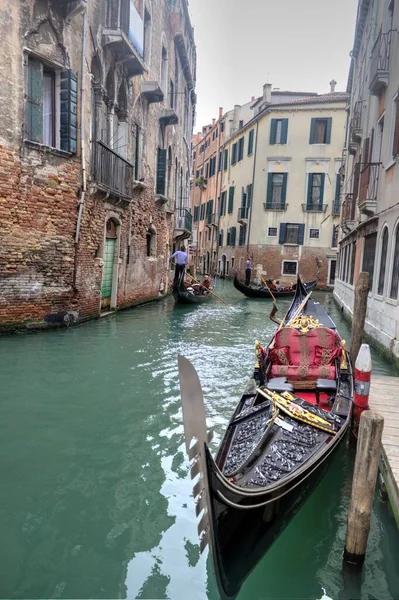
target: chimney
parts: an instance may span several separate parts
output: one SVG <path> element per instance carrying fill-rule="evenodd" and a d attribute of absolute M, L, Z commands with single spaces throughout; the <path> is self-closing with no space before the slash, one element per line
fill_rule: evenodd
<path fill-rule="evenodd" d="M 252 96 L 251 98 L 251 102 L 253 102 L 255 100 L 255 96 Z"/>
<path fill-rule="evenodd" d="M 212 120 L 212 126 L 214 126 L 216 122 L 216 120 L 214 117 Z"/>
<path fill-rule="evenodd" d="M 333 79 L 334 80 L 330 81 L 330 93 L 334 93 L 335 92 L 335 88 L 337 84 L 337 82 Z"/>
<path fill-rule="evenodd" d="M 263 87 L 263 101 L 269 103 L 271 103 L 271 96 L 272 84 L 269 83 L 265 83 Z"/>
<path fill-rule="evenodd" d="M 219 118 L 220 120 L 223 116 L 223 107 L 219 107 Z"/>

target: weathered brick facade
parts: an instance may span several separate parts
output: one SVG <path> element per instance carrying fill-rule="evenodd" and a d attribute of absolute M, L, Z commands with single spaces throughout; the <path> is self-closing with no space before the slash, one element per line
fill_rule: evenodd
<path fill-rule="evenodd" d="M 9 75 L 0 92 L 0 331 L 69 324 L 101 315 L 101 310 L 118 309 L 154 299 L 167 291 L 170 273 L 168 260 L 173 246 L 190 235 L 190 223 L 185 211 L 188 204 L 191 135 L 195 104 L 195 48 L 185 0 L 178 2 L 131 0 L 92 0 L 77 2 L 58 0 L 26 0 L 16 3 L 0 0 L 0 63 L 8 65 Z M 130 32 L 128 16 L 135 15 L 137 31 Z M 73 77 L 76 72 L 77 103 L 73 104 Z M 109 292 L 104 291 L 105 266 L 109 272 Z M 110 239 L 113 255 L 108 257 L 105 246 Z M 84 75 L 82 79 L 82 54 L 84 48 Z M 156 158 L 163 153 L 166 162 Z"/>

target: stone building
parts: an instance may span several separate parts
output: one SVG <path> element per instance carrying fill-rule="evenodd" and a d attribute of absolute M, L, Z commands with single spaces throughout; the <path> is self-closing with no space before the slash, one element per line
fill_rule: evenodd
<path fill-rule="evenodd" d="M 399 363 L 399 206 L 397 194 L 399 187 L 399 63 L 396 59 L 399 51 L 399 5 L 392 0 L 359 0 L 348 87 L 351 97 L 345 147 L 346 158 L 341 221 L 339 264 L 334 294 L 346 314 L 352 317 L 354 301 L 354 288 L 360 271 L 368 271 L 370 284 L 365 330 L 379 345 L 386 354 Z"/>
<path fill-rule="evenodd" d="M 247 255 L 252 258 L 256 272 L 260 275 L 275 278 L 287 283 L 295 279 L 298 273 L 306 280 L 314 280 L 319 270 L 319 285 L 323 287 L 334 284 L 340 205 L 340 171 L 345 130 L 347 94 L 334 91 L 335 82 L 331 82 L 331 92 L 323 95 L 311 93 L 273 90 L 271 84 L 265 84 L 262 96 L 252 104 L 254 116 L 226 141 L 223 150 L 225 156 L 218 212 L 218 270 L 223 277 L 235 271 L 242 275 Z"/>
<path fill-rule="evenodd" d="M 196 51 L 186 0 L 23 0 L 16 2 L 0 1 L 0 62 L 9 75 L 2 77 L 0 96 L 0 330 L 70 323 L 98 316 L 103 312 L 154 299 L 166 291 L 169 279 L 168 259 L 174 246 L 191 235 L 191 216 L 189 210 L 192 129 L 195 110 Z"/>

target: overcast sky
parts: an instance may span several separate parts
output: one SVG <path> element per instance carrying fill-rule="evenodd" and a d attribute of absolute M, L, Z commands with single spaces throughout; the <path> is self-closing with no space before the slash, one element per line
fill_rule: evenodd
<path fill-rule="evenodd" d="M 222 106 L 225 112 L 238 104 L 244 104 L 254 96 L 262 95 L 263 83 L 270 82 L 275 88 L 323 93 L 330 91 L 329 82 L 334 78 L 338 83 L 336 91 L 345 91 L 353 42 L 357 0 L 188 0 L 197 48 L 197 90 L 198 100 L 195 133 L 218 116 L 218 107 Z"/>

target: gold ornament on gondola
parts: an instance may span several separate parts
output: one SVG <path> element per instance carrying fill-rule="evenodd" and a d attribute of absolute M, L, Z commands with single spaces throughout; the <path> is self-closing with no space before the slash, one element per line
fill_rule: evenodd
<path fill-rule="evenodd" d="M 308 333 L 311 329 L 320 328 L 320 322 L 311 315 L 307 315 L 301 314 L 303 315 L 299 315 L 289 322 L 289 327 L 296 329 L 303 333 Z"/>

